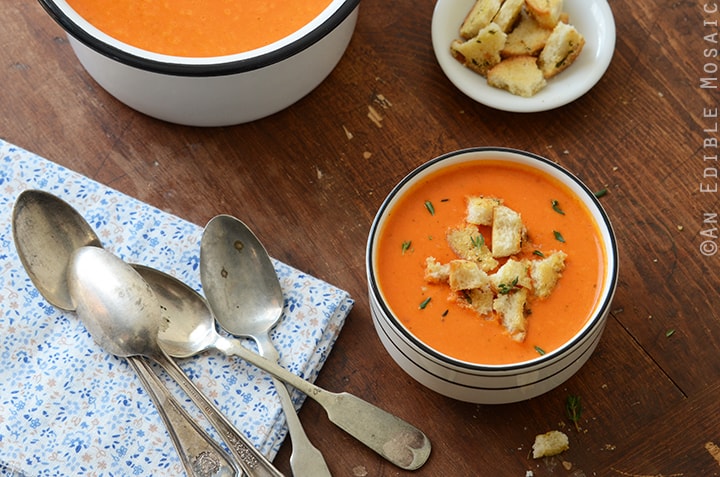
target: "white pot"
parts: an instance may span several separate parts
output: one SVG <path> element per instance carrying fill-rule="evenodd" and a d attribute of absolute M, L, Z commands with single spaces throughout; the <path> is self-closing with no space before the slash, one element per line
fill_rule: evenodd
<path fill-rule="evenodd" d="M 123 103 L 147 115 L 170 122 L 194 126 L 228 126 L 260 119 L 290 106 L 315 89 L 332 71 L 346 50 L 356 26 L 359 0 L 333 0 L 321 14 L 307 25 L 291 35 L 268 46 L 239 54 L 210 58 L 189 58 L 155 54 L 118 41 L 100 31 L 81 17 L 63 0 L 39 0 L 47 12 L 65 29 L 72 47 L 82 65 L 98 84 Z"/>

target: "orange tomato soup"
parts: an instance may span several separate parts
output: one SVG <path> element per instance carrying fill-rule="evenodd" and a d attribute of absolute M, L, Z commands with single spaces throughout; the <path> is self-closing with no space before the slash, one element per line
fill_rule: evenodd
<path fill-rule="evenodd" d="M 447 167 L 413 186 L 392 208 L 378 236 L 375 266 L 378 286 L 395 315 L 416 337 L 437 351 L 463 361 L 491 365 L 523 362 L 558 348 L 574 336 L 587 321 L 595 305 L 602 287 L 606 260 L 597 225 L 584 204 L 574 196 L 568 188 L 553 178 L 523 166 L 488 161 Z M 455 301 L 447 284 L 431 284 L 424 279 L 425 259 L 431 255 L 443 264 L 457 258 L 446 241 L 447 230 L 465 224 L 467 196 L 500 197 L 506 206 L 520 213 L 528 232 L 528 240 L 517 258 L 539 259 L 533 251 L 549 252 L 562 249 L 567 255 L 563 274 L 550 296 L 544 299 L 534 298 L 527 303 L 528 327 L 526 339 L 522 342 L 512 341 L 496 317 L 482 316 Z M 480 230 L 490 247 L 490 228 L 481 226 Z M 556 200 L 564 215 L 553 209 L 552 202 Z M 429 212 L 426 201 L 433 205 L 434 215 Z M 560 232 L 564 242 L 557 240 L 555 232 Z"/>
<path fill-rule="evenodd" d="M 68 0 L 69 5 L 80 15 L 97 28 L 115 39 L 151 52 L 184 57 L 209 57 L 240 53 L 268 45 L 291 34 L 307 24 L 318 15 L 329 5 L 331 0 L 286 0 L 282 1 L 246 0 Z"/>

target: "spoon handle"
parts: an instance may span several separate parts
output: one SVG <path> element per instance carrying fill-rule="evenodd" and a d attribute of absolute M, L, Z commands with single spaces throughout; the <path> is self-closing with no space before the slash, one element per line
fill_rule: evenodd
<path fill-rule="evenodd" d="M 242 433 L 238 431 L 207 397 L 196 387 L 174 360 L 167 356 L 163 351 L 152 357 L 180 386 L 200 409 L 228 446 L 232 455 L 236 458 L 239 465 L 247 477 L 284 477 L 260 451 L 256 449 Z"/>
<path fill-rule="evenodd" d="M 331 473 L 322 454 L 310 441 L 306 434 L 297 414 L 289 392 L 285 384 L 273 376 L 273 382 L 286 418 L 286 420 L 292 443 L 292 451 L 290 459 L 293 477 L 330 477 Z M 280 359 L 278 353 L 267 334 L 260 334 L 253 337 L 257 344 L 260 354 L 267 359 L 276 362 Z"/>
<path fill-rule="evenodd" d="M 195 477 L 226 477 L 237 476 L 239 471 L 233 465 L 225 452 L 187 413 L 172 395 L 152 369 L 148 361 L 140 357 L 132 356 L 127 358 L 131 366 L 135 370 L 148 394 L 151 398 L 167 428 L 169 434 L 188 476 Z"/>
<path fill-rule="evenodd" d="M 397 417 L 349 393 L 334 393 L 325 390 L 305 380 L 274 363 L 245 348 L 235 339 L 224 339 L 216 341 L 216 348 L 227 354 L 233 354 L 239 357 L 298 389 L 317 402 L 326 410 L 329 420 L 386 459 L 399 467 L 409 470 L 414 470 L 422 466 L 430 456 L 431 443 L 425 434 L 417 428 Z"/>

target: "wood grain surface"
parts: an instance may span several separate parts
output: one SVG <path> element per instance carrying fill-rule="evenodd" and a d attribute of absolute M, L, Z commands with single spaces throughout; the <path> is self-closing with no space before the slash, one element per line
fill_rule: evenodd
<path fill-rule="evenodd" d="M 718 55 L 720 8 L 716 0 L 639 2 L 610 0 L 617 27 L 616 51 L 606 74 L 590 92 L 572 103 L 550 112 L 521 114 L 496 111 L 472 101 L 449 82 L 435 60 L 429 33 L 434 2 L 362 0 L 356 32 L 345 56 L 330 76 L 312 93 L 285 111 L 248 124 L 223 128 L 192 128 L 161 122 L 131 110 L 110 96 L 88 76 L 76 59 L 63 32 L 35 2 L 2 0 L 3 26 L 0 31 L 0 137 L 200 226 L 220 212 L 235 215 L 250 225 L 274 257 L 349 291 L 357 302 L 317 383 L 329 389 L 354 393 L 420 426 L 434 442 L 433 454 L 425 466 L 412 474 L 391 466 L 328 422 L 321 407 L 308 400 L 299 414 L 312 441 L 321 449 L 336 476 L 525 476 L 529 470 L 536 476 L 708 476 L 720 474 L 720 281 L 718 163 Z M 412 168 L 438 155 L 460 148 L 486 145 L 507 146 L 536 152 L 572 170 L 592 189 L 608 188 L 601 200 L 615 226 L 620 250 L 620 281 L 607 329 L 593 357 L 572 379 L 544 396 L 513 405 L 485 406 L 454 401 L 423 388 L 396 366 L 380 343 L 370 319 L 364 261 L 368 227 L 387 192 Z M 557 457 L 533 460 L 531 449 L 535 434 L 562 428 L 570 437 L 571 449 Z M 582 397 L 583 411 L 577 430 L 565 413 L 565 400 L 570 394 Z M 289 476 L 290 443 L 286 442 L 274 463 Z"/>

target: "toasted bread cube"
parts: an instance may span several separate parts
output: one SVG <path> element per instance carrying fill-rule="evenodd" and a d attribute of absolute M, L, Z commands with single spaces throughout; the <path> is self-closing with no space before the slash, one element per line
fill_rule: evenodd
<path fill-rule="evenodd" d="M 530 275 L 535 295 L 540 298 L 545 298 L 550 295 L 562 275 L 562 272 L 565 268 L 565 261 L 567 254 L 562 251 L 556 251 L 539 260 L 532 260 L 530 268 Z"/>
<path fill-rule="evenodd" d="M 453 291 L 466 290 L 477 288 L 483 288 L 488 286 L 490 282 L 488 275 L 479 266 L 477 262 L 459 259 L 460 260 L 452 260 L 449 264 L 449 281 L 450 287 Z"/>
<path fill-rule="evenodd" d="M 526 234 L 526 230 L 519 213 L 503 205 L 496 206 L 493 213 L 492 238 L 492 257 L 506 257 L 519 252 Z"/>
<path fill-rule="evenodd" d="M 529 272 L 531 267 L 529 261 L 525 260 L 516 260 L 511 258 L 493 274 L 489 276 L 495 290 L 499 293 L 506 293 L 511 289 L 517 287 L 522 287 L 528 289 L 532 289 L 532 281 Z"/>
<path fill-rule="evenodd" d="M 558 24 L 562 13 L 563 5 L 563 0 L 525 0 L 526 7 L 530 14 L 537 20 L 539 24 L 545 28 L 552 29 Z"/>
<path fill-rule="evenodd" d="M 489 271 L 495 269 L 498 264 L 485 242 L 485 239 L 476 226 L 472 225 L 468 225 L 460 229 L 452 229 L 448 231 L 446 238 L 451 250 L 460 258 L 477 262 L 484 271 Z"/>
<path fill-rule="evenodd" d="M 502 204 L 502 200 L 492 197 L 472 196 L 467 198 L 467 207 L 466 222 L 477 225 L 486 225 L 488 226 L 492 224 L 493 211 L 496 206 Z"/>
<path fill-rule="evenodd" d="M 548 79 L 553 77 L 567 68 L 574 62 L 581 52 L 585 43 L 584 37 L 578 32 L 574 26 L 564 23 L 558 23 L 547 40 L 546 44 L 539 56 L 538 61 L 538 65 L 544 77 Z"/>
<path fill-rule="evenodd" d="M 507 33 L 511 31 L 520 16 L 524 6 L 525 0 L 504 0 L 498 12 L 492 20 L 494 22 L 499 26 L 501 30 Z"/>
<path fill-rule="evenodd" d="M 523 11 L 519 22 L 515 28 L 508 34 L 506 42 L 501 54 L 503 57 L 522 56 L 537 56 L 544 47 L 553 30 L 542 27 L 534 18 Z"/>
<path fill-rule="evenodd" d="M 433 257 L 427 257 L 424 277 L 427 282 L 434 283 L 448 283 L 450 268 L 449 264 L 442 264 Z"/>
<path fill-rule="evenodd" d="M 460 28 L 460 36 L 465 39 L 470 39 L 477 36 L 478 32 L 490 24 L 500 8 L 501 4 L 501 0 L 477 0 L 465 18 Z"/>
<path fill-rule="evenodd" d="M 487 75 L 488 70 L 500 62 L 501 58 L 500 53 L 504 46 L 507 36 L 495 23 L 491 23 L 479 31 L 476 36 L 466 41 L 454 40 L 451 45 L 451 52 L 454 57 L 460 61 L 467 67 L 483 76 Z"/>
<path fill-rule="evenodd" d="M 489 315 L 493 310 L 493 305 L 495 294 L 489 286 L 481 288 L 476 288 L 465 291 L 462 297 L 458 298 L 462 305 L 470 308 L 480 315 Z"/>
<path fill-rule="evenodd" d="M 537 64 L 536 58 L 531 56 L 516 56 L 504 60 L 488 71 L 487 76 L 488 84 L 494 87 L 505 90 L 515 95 L 525 97 L 532 97 L 545 87 L 547 82 Z"/>
<path fill-rule="evenodd" d="M 536 436 L 533 446 L 533 458 L 538 459 L 544 457 L 550 457 L 561 453 L 569 449 L 569 440 L 567 435 L 559 431 L 555 430 L 542 434 Z"/>
<path fill-rule="evenodd" d="M 525 314 L 525 307 L 528 292 L 524 287 L 511 293 L 499 295 L 493 300 L 493 309 L 498 313 L 501 323 L 507 332 L 514 341 L 521 342 L 525 340 L 527 329 L 527 318 Z"/>

